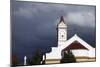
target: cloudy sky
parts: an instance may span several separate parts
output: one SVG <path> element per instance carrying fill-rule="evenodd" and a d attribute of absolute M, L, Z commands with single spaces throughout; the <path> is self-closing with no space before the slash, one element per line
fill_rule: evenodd
<path fill-rule="evenodd" d="M 68 28 L 68 39 L 72 37 L 75 33 L 76 34 L 92 46 L 95 47 L 95 8 L 96 10 L 95 6 L 81 5 L 62 4 L 43 3 L 31 2 L 24 2 L 14 1 L 12 4 L 12 13 L 11 11 L 12 19 L 12 50 L 13 54 L 16 54 L 21 61 L 23 61 L 23 57 L 26 55 L 27 57 L 31 57 L 34 53 L 37 48 L 41 50 L 42 53 L 48 52 L 52 49 L 50 48 L 53 47 L 57 46 L 57 33 L 56 29 L 57 27 L 57 23 L 59 23 L 60 17 L 61 16 L 63 16 L 66 24 L 67 24 Z"/>

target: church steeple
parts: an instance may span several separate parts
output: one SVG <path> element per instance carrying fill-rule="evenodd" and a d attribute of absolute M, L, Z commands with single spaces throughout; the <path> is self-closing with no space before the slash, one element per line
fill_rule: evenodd
<path fill-rule="evenodd" d="M 63 16 L 60 17 L 60 22 L 58 24 L 58 29 L 57 27 L 58 31 L 57 29 L 58 37 L 58 42 L 65 42 L 67 39 L 67 27 L 64 20 Z"/>
<path fill-rule="evenodd" d="M 60 22 L 58 24 L 58 28 L 62 28 L 60 27 L 66 28 L 67 27 L 64 20 L 63 16 L 60 17 Z"/>
<path fill-rule="evenodd" d="M 62 15 L 60 18 L 60 22 L 62 22 L 63 21 L 64 23 L 64 19 Z"/>

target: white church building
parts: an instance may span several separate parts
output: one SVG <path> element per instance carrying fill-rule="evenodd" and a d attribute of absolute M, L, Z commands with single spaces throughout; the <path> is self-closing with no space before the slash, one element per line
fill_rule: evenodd
<path fill-rule="evenodd" d="M 60 63 L 61 58 L 62 60 L 63 54 L 62 53 L 66 52 L 67 54 L 67 51 L 71 51 L 75 57 L 76 58 L 76 62 L 92 61 L 95 61 L 96 56 L 95 58 L 96 54 L 95 56 L 95 48 L 90 45 L 83 40 L 76 34 L 72 37 L 69 39 L 67 39 L 67 25 L 65 24 L 63 16 L 61 16 L 60 21 L 57 26 L 57 33 L 58 41 L 57 39 L 58 44 L 57 45 L 59 46 L 55 47 L 52 47 L 51 52 L 49 53 L 45 53 L 47 54 L 43 55 L 43 61 L 45 61 L 45 64 L 49 64 Z"/>

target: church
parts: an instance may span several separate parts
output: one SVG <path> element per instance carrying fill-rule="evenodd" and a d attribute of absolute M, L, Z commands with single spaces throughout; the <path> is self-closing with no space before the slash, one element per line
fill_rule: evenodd
<path fill-rule="evenodd" d="M 60 19 L 60 21 L 57 25 L 57 40 L 58 38 L 57 43 L 58 46 L 57 47 L 53 47 L 51 48 L 51 52 L 47 53 L 44 55 L 43 56 L 43 60 L 45 64 L 52 64 L 61 63 L 61 59 L 64 57 L 64 53 L 68 53 L 68 51 L 71 51 L 75 58 L 76 62 L 80 62 L 91 61 L 95 61 L 96 60 L 95 57 L 96 59 L 95 54 L 95 48 L 90 45 L 87 43 L 76 34 L 72 37 L 69 39 L 67 39 L 67 24 L 65 24 L 63 16 L 61 16 Z"/>

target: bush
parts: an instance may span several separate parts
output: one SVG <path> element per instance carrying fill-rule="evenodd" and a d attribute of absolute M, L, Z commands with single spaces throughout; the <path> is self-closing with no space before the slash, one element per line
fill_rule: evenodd
<path fill-rule="evenodd" d="M 76 61 L 75 57 L 71 51 L 66 52 L 68 53 L 64 52 L 64 56 L 61 60 L 61 63 L 71 63 L 76 62 Z"/>
<path fill-rule="evenodd" d="M 31 61 L 29 61 L 31 65 L 37 65 L 41 64 L 41 58 L 40 51 L 38 49 L 35 53 L 35 55 L 33 56 Z"/>

